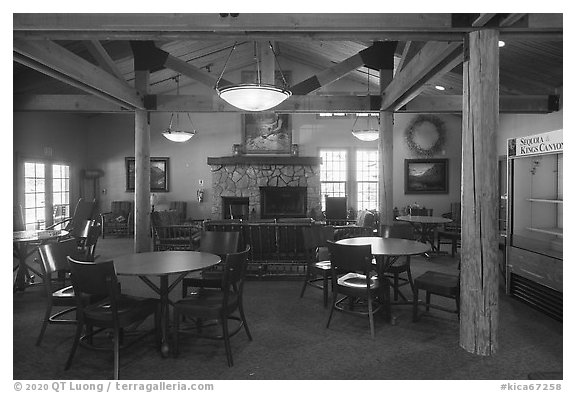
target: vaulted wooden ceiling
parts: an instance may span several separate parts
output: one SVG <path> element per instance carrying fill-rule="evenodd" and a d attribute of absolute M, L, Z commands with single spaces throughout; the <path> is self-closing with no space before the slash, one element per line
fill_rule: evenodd
<path fill-rule="evenodd" d="M 40 110 L 106 112 L 126 111 L 138 107 L 152 110 L 211 111 L 236 111 L 214 93 L 207 97 L 205 88 L 197 95 L 174 97 L 174 77 L 181 74 L 180 85 L 211 85 L 219 76 L 234 43 L 237 47 L 226 68 L 225 79 L 234 71 L 254 69 L 253 41 L 272 42 L 280 65 L 287 60 L 309 66 L 319 71 L 300 80 L 294 75 L 291 82 L 297 93 L 276 109 L 289 112 L 366 111 L 383 108 L 396 111 L 433 112 L 458 112 L 461 105 L 462 83 L 462 62 L 464 58 L 467 33 L 476 29 L 496 28 L 506 45 L 500 49 L 500 81 L 501 111 L 518 113 L 547 112 L 557 109 L 559 93 L 563 84 L 563 39 L 562 14 L 14 14 L 14 110 Z M 375 70 L 374 60 L 386 53 L 378 49 L 368 53 L 367 49 L 382 42 L 397 42 L 394 51 L 394 80 L 387 86 L 382 98 L 369 100 L 359 91 L 328 94 L 326 88 L 333 81 L 344 77 L 366 85 L 369 67 Z M 150 90 L 146 98 L 134 90 L 134 42 L 147 43 L 168 57 L 151 67 Z M 378 71 L 370 71 L 371 94 L 378 94 Z M 437 91 L 434 85 L 443 85 L 447 90 Z"/>

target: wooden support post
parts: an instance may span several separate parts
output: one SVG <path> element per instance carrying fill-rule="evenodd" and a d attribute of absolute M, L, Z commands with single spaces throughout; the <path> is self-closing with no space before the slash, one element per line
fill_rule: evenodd
<path fill-rule="evenodd" d="M 380 110 L 380 134 L 378 146 L 380 160 L 379 179 L 379 202 L 380 224 L 380 232 L 383 236 L 389 227 L 393 225 L 393 139 L 394 117 L 393 111 L 388 111 Z M 389 65 L 380 70 L 380 94 L 382 95 L 385 89 L 393 79 L 393 64 L 394 54 L 393 49 L 389 52 L 389 56 L 392 61 L 387 63 Z M 396 43 L 393 46 L 395 49 Z"/>
<path fill-rule="evenodd" d="M 480 355 L 492 355 L 497 351 L 498 311 L 498 289 L 499 285 L 498 262 L 498 186 L 496 134 L 499 115 L 499 75 L 498 30 L 481 30 L 468 34 L 469 46 L 465 49 L 463 98 L 462 152 L 462 232 L 460 346 L 469 352 Z"/>
<path fill-rule="evenodd" d="M 135 193 L 134 197 L 135 201 L 134 222 L 134 249 L 135 253 L 151 251 L 150 222 L 150 213 L 151 209 L 150 202 L 150 132 L 149 111 L 136 109 L 135 112 Z M 149 86 L 149 80 L 150 72 L 147 70 L 136 70 L 135 75 L 135 85 L 137 90 L 143 95 L 147 93 Z"/>
<path fill-rule="evenodd" d="M 261 82 L 265 84 L 275 85 L 275 59 L 272 50 L 269 45 L 268 41 L 260 41 L 259 44 L 261 71 Z"/>

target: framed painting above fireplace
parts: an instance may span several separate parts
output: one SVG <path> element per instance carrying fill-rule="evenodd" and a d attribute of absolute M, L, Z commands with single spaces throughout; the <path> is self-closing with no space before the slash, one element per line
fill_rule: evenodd
<path fill-rule="evenodd" d="M 242 137 L 245 151 L 248 154 L 290 154 L 292 145 L 292 132 L 290 122 L 290 115 L 286 114 L 279 114 L 272 112 L 260 112 L 258 113 L 244 114 L 242 127 L 243 133 Z"/>

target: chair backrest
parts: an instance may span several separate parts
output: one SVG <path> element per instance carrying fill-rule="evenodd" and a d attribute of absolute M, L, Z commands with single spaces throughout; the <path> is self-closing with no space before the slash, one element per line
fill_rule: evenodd
<path fill-rule="evenodd" d="M 25 229 L 24 219 L 21 205 L 16 205 L 14 206 L 13 207 L 13 231 L 24 231 Z"/>
<path fill-rule="evenodd" d="M 327 220 L 341 219 L 345 220 L 347 217 L 347 197 L 325 197 L 325 215 Z"/>
<path fill-rule="evenodd" d="M 132 213 L 133 209 L 132 207 L 133 205 L 131 201 L 112 201 L 111 204 L 111 212 L 114 214 L 127 216 L 128 214 Z"/>
<path fill-rule="evenodd" d="M 80 294 L 95 295 L 101 295 L 114 297 L 118 290 L 117 279 L 113 261 L 107 261 L 96 263 L 84 261 L 80 261 L 72 257 L 67 257 L 69 264 L 72 281 L 77 298 Z"/>
<path fill-rule="evenodd" d="M 228 253 L 225 258 L 223 266 L 222 284 L 221 287 L 224 291 L 224 297 L 223 304 L 227 304 L 228 298 L 231 290 L 236 291 L 241 296 L 243 289 L 244 280 L 246 273 L 248 257 L 250 250 L 250 245 L 247 245 L 244 251 L 232 253 Z"/>
<path fill-rule="evenodd" d="M 200 243 L 198 251 L 213 253 L 222 257 L 227 254 L 237 253 L 238 252 L 240 232 L 212 231 L 202 231 L 200 239 Z"/>
<path fill-rule="evenodd" d="M 411 213 L 410 214 L 414 216 L 432 216 L 433 214 L 433 209 L 428 209 L 424 207 L 422 208 L 416 208 L 412 207 L 411 209 Z"/>
<path fill-rule="evenodd" d="M 393 225 L 386 228 L 388 229 L 384 232 L 383 237 L 388 238 L 396 238 L 403 239 L 414 240 L 414 231 L 413 226 L 407 223 L 396 223 Z"/>
<path fill-rule="evenodd" d="M 372 260 L 371 245 L 350 245 L 338 244 L 332 241 L 327 241 L 332 269 L 341 272 L 361 272 L 367 276 L 372 268 Z M 337 278 L 333 277 L 333 281 Z"/>
<path fill-rule="evenodd" d="M 95 258 L 95 253 L 98 240 L 101 234 L 101 225 L 99 221 L 93 220 L 90 225 L 88 229 L 88 233 L 84 242 L 84 252 L 87 260 L 93 261 Z"/>
<path fill-rule="evenodd" d="M 357 225 L 359 226 L 372 228 L 375 226 L 376 220 L 374 215 L 375 214 L 368 210 L 362 210 L 358 215 L 357 221 Z"/>
<path fill-rule="evenodd" d="M 40 246 L 38 250 L 40 257 L 41 266 L 44 274 L 50 275 L 59 272 L 70 272 L 69 265 L 67 258 L 69 256 L 78 257 L 77 239 L 70 239 L 65 241 L 48 243 Z"/>
<path fill-rule="evenodd" d="M 318 247 L 325 247 L 328 240 L 334 240 L 334 226 L 328 225 L 313 225 L 311 226 L 306 226 L 302 227 L 302 234 L 303 238 L 304 248 L 306 252 L 310 252 L 314 251 Z"/>
<path fill-rule="evenodd" d="M 187 202 L 183 201 L 171 201 L 169 205 L 169 210 L 172 210 L 177 211 L 179 222 L 182 223 L 184 222 L 187 216 Z"/>

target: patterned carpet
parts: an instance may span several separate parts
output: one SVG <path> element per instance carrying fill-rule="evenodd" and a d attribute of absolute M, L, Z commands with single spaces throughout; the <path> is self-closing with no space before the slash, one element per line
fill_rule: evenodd
<path fill-rule="evenodd" d="M 182 340 L 179 358 L 162 358 L 153 345 L 152 337 L 123 351 L 120 357 L 122 379 L 189 380 L 303 380 L 357 379 L 368 380 L 468 380 L 472 379 L 519 380 L 536 375 L 558 376 L 563 367 L 563 325 L 535 311 L 502 293 L 500 299 L 499 347 L 497 355 L 482 357 L 468 353 L 459 347 L 459 323 L 455 315 L 433 309 L 414 324 L 411 319 L 411 307 L 393 306 L 394 324 L 388 324 L 380 317 L 376 317 L 376 338 L 371 340 L 367 318 L 336 313 L 329 330 L 325 328 L 329 310 L 322 307 L 322 292 L 310 287 L 303 298 L 299 297 L 302 282 L 293 280 L 263 281 L 247 281 L 245 289 L 245 311 L 254 340 L 250 342 L 242 331 L 231 339 L 234 367 L 227 367 L 223 342 L 190 338 Z M 112 377 L 112 353 L 102 353 L 80 348 L 71 369 L 65 372 L 64 363 L 70 349 L 74 326 L 49 325 L 41 347 L 34 346 L 44 308 L 43 287 L 36 286 L 13 295 L 13 378 L 17 380 L 28 379 L 108 379 Z M 429 259 L 413 258 L 413 275 L 417 276 L 427 270 L 455 271 L 458 261 L 449 257 Z M 100 241 L 97 252 L 102 260 L 132 251 L 130 239 L 105 239 Z M 129 280 L 122 278 L 122 290 L 135 295 L 155 296 L 139 279 Z M 181 288 L 177 286 L 172 296 L 178 296 Z M 450 300 L 446 305 L 453 306 Z"/>

